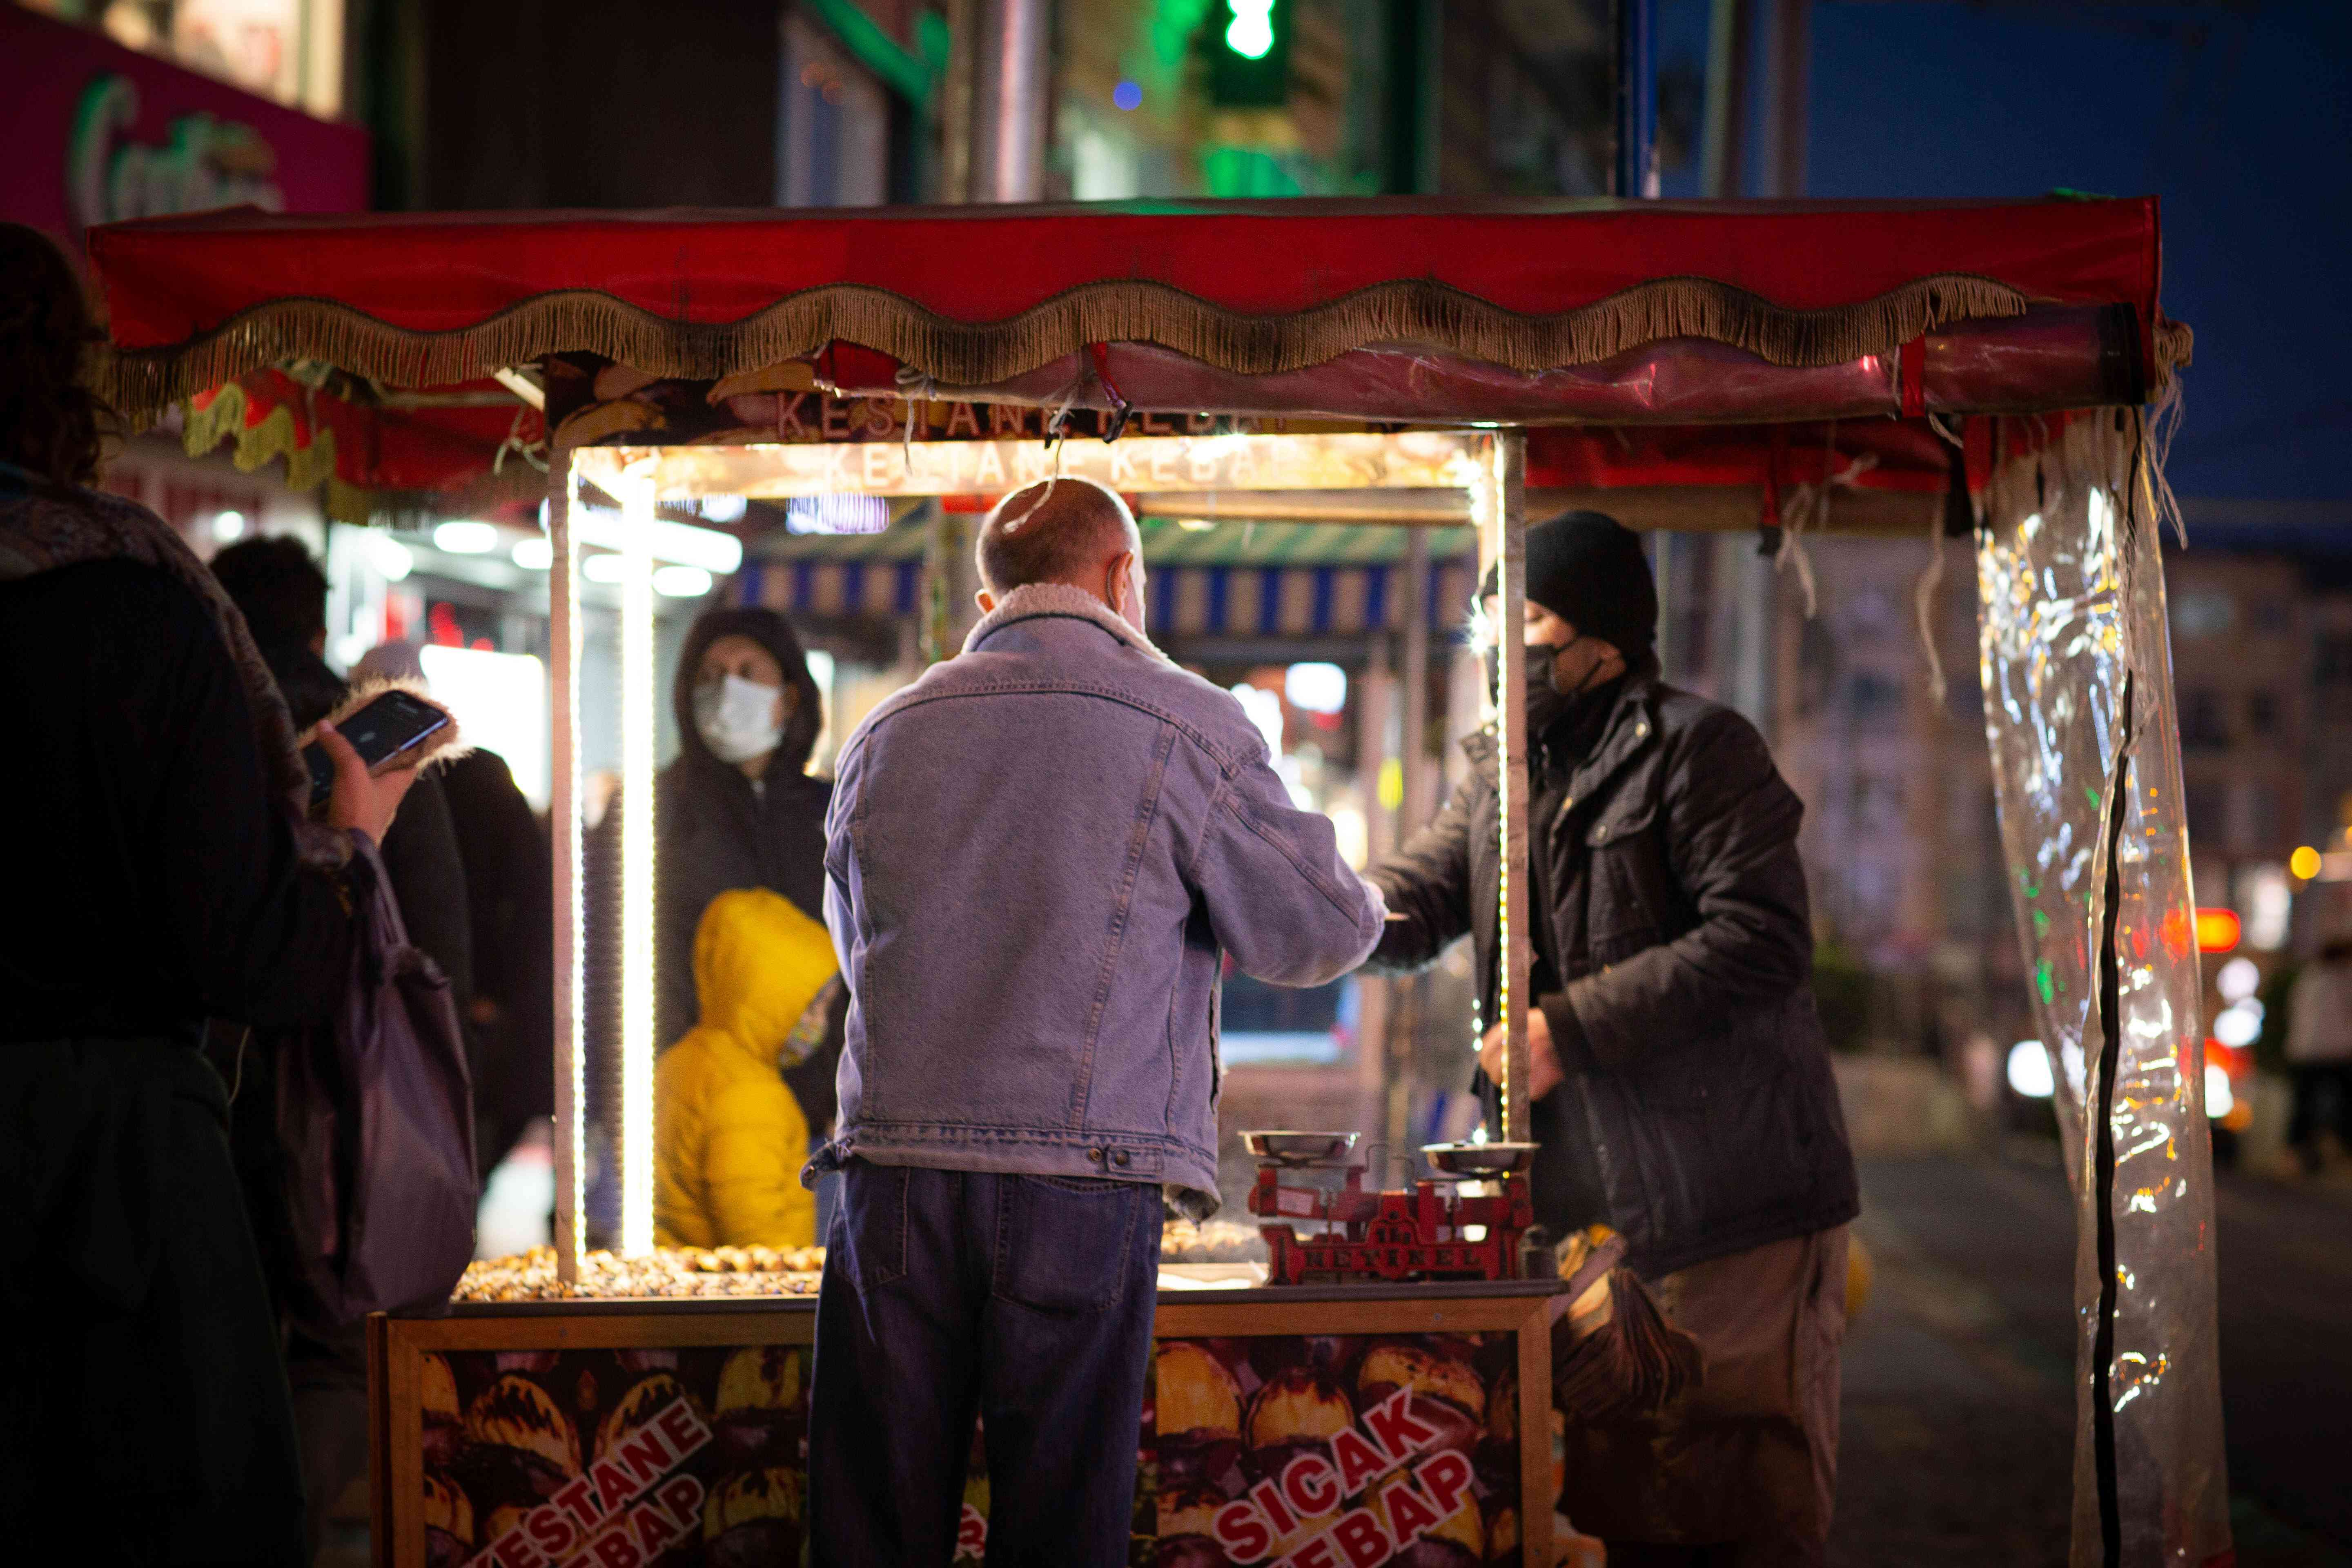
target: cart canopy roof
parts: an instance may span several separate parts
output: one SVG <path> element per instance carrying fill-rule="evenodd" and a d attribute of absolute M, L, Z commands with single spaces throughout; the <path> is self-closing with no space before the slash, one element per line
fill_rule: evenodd
<path fill-rule="evenodd" d="M 1661 339 L 1696 337 L 1794 368 L 1886 353 L 1941 325 L 2021 316 L 2033 305 L 2129 306 L 2143 334 L 2155 331 L 2158 275 L 2158 207 L 2152 198 L 1960 204 L 1697 204 L 1600 201 L 1502 206 L 1311 200 L 754 212 L 437 214 L 295 216 L 236 210 L 108 226 L 90 236 L 116 345 L 151 398 L 183 397 L 278 358 L 316 358 L 395 385 L 458 383 L 551 353 L 585 349 L 663 375 L 721 378 L 846 342 L 880 351 L 939 384 L 982 387 L 1101 342 L 1149 342 L 1240 375 L 1295 371 L 1367 345 L 1410 342 L 1523 373 L 1598 363 Z"/>
<path fill-rule="evenodd" d="M 1561 202 L 1537 205 L 1316 200 L 801 211 L 279 216 L 242 209 L 104 226 L 89 241 L 110 321 L 106 390 L 138 420 L 190 399 L 192 436 L 237 439 L 246 457 L 302 453 L 359 489 L 458 491 L 533 441 L 759 442 L 796 438 L 796 396 L 898 401 L 920 439 L 921 407 L 956 400 L 1095 415 L 1072 433 L 1112 434 L 1136 412 L 1425 426 L 1647 426 L 1674 472 L 1560 480 L 1561 487 L 1706 484 L 1710 466 L 1758 479 L 1758 453 L 1813 447 L 1812 432 L 1767 427 L 1919 422 L 1924 415 L 2036 414 L 2146 402 L 2189 357 L 2189 331 L 2161 316 L 2157 202 L 2068 198 L 1958 204 Z M 549 371 L 543 426 L 488 377 L 534 364 Z M 1587 437 L 1560 447 L 1584 470 L 1627 464 Z M 1851 469 L 1832 433 L 1820 462 Z M 1933 438 L 1916 489 L 1937 480 Z"/>

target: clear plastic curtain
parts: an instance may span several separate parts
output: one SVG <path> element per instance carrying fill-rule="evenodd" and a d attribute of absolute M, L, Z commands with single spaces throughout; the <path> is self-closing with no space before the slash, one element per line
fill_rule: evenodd
<path fill-rule="evenodd" d="M 2059 1118 L 2077 1211 L 2078 1420 L 2073 1561 L 2076 1568 L 2207 1565 L 2231 1549 L 2216 1351 L 2213 1209 L 2194 918 L 2158 526 L 2159 484 L 2141 416 L 2102 413 L 2074 419 L 2039 451 L 2005 461 L 1986 495 L 1979 544 L 1981 668 L 2004 847 L 2042 1038 L 2051 1056 Z"/>

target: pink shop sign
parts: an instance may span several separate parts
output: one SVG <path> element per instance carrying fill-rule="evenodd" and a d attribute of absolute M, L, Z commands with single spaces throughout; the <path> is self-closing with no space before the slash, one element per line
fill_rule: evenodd
<path fill-rule="evenodd" d="M 363 211 L 369 205 L 369 139 L 357 125 L 322 121 L 120 45 L 98 32 L 56 21 L 15 5 L 0 3 L 0 217 L 42 228 L 79 251 L 84 232 L 94 224 L 246 204 L 294 214 Z"/>

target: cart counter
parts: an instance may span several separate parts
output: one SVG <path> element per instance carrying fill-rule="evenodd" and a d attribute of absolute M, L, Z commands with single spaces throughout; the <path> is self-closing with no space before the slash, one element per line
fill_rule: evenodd
<path fill-rule="evenodd" d="M 395 1568 L 674 1568 L 798 1563 L 805 1529 L 808 1396 L 818 1277 L 801 1269 L 733 1268 L 714 1258 L 688 1294 L 457 1302 L 443 1316 L 373 1318 L 370 1330 L 375 1558 Z M 1302 1568 L 1465 1568 L 1552 1562 L 1552 1433 L 1547 1392 L 1558 1281 L 1267 1289 L 1247 1264 L 1163 1265 L 1152 1375 L 1138 1435 L 1139 1475 L 1129 1563 L 1152 1568 L 1279 1563 Z M 957 1561 L 981 1561 L 986 1541 L 987 1484 L 975 1443 Z M 632 1260 L 641 1270 L 677 1268 L 675 1261 Z"/>

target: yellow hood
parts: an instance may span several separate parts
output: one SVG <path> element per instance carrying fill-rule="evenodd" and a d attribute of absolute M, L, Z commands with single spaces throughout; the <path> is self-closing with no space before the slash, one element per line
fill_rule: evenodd
<path fill-rule="evenodd" d="M 694 952 L 694 970 L 704 1027 L 722 1034 L 762 1060 L 772 1064 L 788 1034 L 838 970 L 828 930 L 779 894 L 762 888 L 725 891 L 711 901 L 699 922 Z"/>

